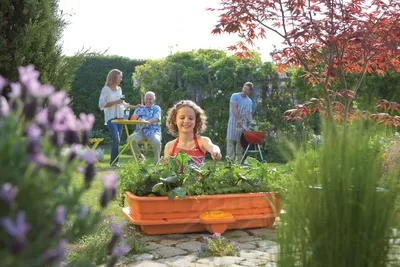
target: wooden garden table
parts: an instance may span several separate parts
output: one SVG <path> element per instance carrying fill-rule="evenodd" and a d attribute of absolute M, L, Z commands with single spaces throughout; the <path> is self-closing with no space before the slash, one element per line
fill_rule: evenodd
<path fill-rule="evenodd" d="M 132 144 L 132 142 L 134 139 L 141 131 L 145 125 L 149 125 L 150 124 L 148 121 L 138 120 L 130 120 L 120 119 L 117 119 L 110 121 L 115 124 L 120 124 L 124 125 L 125 132 L 127 136 L 128 141 L 127 143 L 122 149 L 118 155 L 111 164 L 112 165 L 119 157 L 125 150 L 126 148 L 130 147 L 133 157 L 136 163 L 137 163 L 137 159 L 134 152 Z M 129 139 L 129 132 L 128 125 L 142 125 L 142 127 L 140 127 L 139 131 L 135 132 L 131 139 L 130 137 Z"/>

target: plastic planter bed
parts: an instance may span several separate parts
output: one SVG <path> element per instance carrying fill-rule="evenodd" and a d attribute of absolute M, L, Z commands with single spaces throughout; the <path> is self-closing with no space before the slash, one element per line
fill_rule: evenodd
<path fill-rule="evenodd" d="M 143 232 L 150 235 L 157 234 L 183 233 L 208 231 L 212 233 L 222 233 L 228 229 L 258 228 L 272 226 L 278 214 L 280 214 L 280 199 L 278 193 L 265 193 L 231 194 L 188 197 L 182 200 L 176 199 L 170 200 L 166 197 L 139 197 L 128 192 L 125 192 L 129 207 L 123 208 L 122 212 L 125 217 L 134 224 L 140 226 Z"/>

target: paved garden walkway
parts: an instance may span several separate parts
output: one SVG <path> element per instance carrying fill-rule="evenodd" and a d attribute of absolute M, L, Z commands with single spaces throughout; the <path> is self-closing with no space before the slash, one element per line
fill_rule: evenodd
<path fill-rule="evenodd" d="M 257 229 L 229 230 L 224 233 L 223 237 L 231 241 L 235 241 L 241 250 L 239 256 L 211 257 L 203 258 L 199 257 L 198 252 L 205 236 L 212 236 L 208 233 L 180 234 L 145 236 L 143 237 L 147 244 L 148 252 L 135 257 L 136 261 L 128 264 L 120 264 L 119 266 L 125 266 L 129 267 L 134 266 L 149 267 L 178 266 L 187 267 L 194 266 L 198 267 L 223 266 L 260 266 L 275 267 L 278 250 L 278 244 L 274 241 L 276 238 L 276 230 L 273 228 L 261 228 Z"/>

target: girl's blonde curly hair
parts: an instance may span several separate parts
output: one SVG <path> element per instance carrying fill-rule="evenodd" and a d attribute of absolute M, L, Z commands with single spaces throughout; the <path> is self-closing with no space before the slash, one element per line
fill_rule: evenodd
<path fill-rule="evenodd" d="M 174 136 L 178 136 L 178 128 L 176 123 L 177 115 L 178 110 L 183 107 L 188 107 L 192 108 L 195 112 L 196 119 L 196 123 L 194 128 L 194 132 L 195 134 L 204 132 L 206 128 L 206 124 L 207 118 L 203 109 L 198 106 L 197 104 L 190 100 L 181 100 L 168 110 L 168 113 L 166 123 L 170 133 Z"/>

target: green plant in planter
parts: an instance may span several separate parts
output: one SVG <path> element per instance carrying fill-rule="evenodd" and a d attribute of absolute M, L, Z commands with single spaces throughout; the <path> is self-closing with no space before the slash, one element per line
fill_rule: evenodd
<path fill-rule="evenodd" d="M 269 169 L 267 163 L 260 163 L 255 159 L 248 157 L 244 166 L 230 161 L 226 162 L 213 162 L 207 163 L 200 168 L 194 165 L 188 165 L 190 157 L 180 151 L 175 158 L 168 158 L 164 164 L 153 167 L 146 165 L 137 166 L 136 164 L 126 164 L 119 171 L 118 198 L 121 200 L 120 205 L 123 206 L 125 197 L 123 192 L 128 191 L 138 196 L 168 196 L 170 200 L 178 196 L 181 200 L 187 196 L 224 194 L 258 192 L 270 192 L 282 191 L 286 189 L 286 185 L 289 180 L 290 168 L 285 166 L 281 168 Z M 278 169 L 282 169 L 281 173 Z"/>
<path fill-rule="evenodd" d="M 293 183 L 288 189 L 285 209 L 286 213 L 281 219 L 279 238 L 281 247 L 279 262 L 281 266 L 350 266 L 354 267 L 369 266 L 388 266 L 392 230 L 395 226 L 396 199 L 400 194 L 395 180 L 399 175 L 399 167 L 383 174 L 381 144 L 373 141 L 376 135 L 374 127 L 365 127 L 365 123 L 361 122 L 343 127 L 338 127 L 331 123 L 323 123 L 323 140 L 319 148 L 319 161 L 316 167 L 314 149 L 298 155 L 294 164 Z"/>
<path fill-rule="evenodd" d="M 0 250 L 1 266 L 57 266 L 67 255 L 66 245 L 89 233 L 101 218 L 101 212 L 89 208 L 81 202 L 81 197 L 90 186 L 96 175 L 94 154 L 90 151 L 80 156 L 81 148 L 87 143 L 94 120 L 93 115 L 80 114 L 77 119 L 68 105 L 69 99 L 64 91 L 54 92 L 53 86 L 41 84 L 38 79 L 39 73 L 33 66 L 19 67 L 19 81 L 11 84 L 0 75 L 0 92 L 5 88 L 12 90 L 6 97 L 0 96 L 0 230 Z M 100 198 L 100 203 L 103 208 L 115 197 L 117 177 L 114 172 L 103 175 L 104 190 Z M 116 237 L 108 243 L 110 247 L 108 259 L 110 260 L 109 266 L 113 266 L 119 256 L 129 251 L 127 245 L 116 246 Z M 81 184 L 72 183 L 72 176 L 82 176 Z M 82 161 L 82 157 L 85 162 L 81 167 L 81 174 L 76 170 Z"/>

